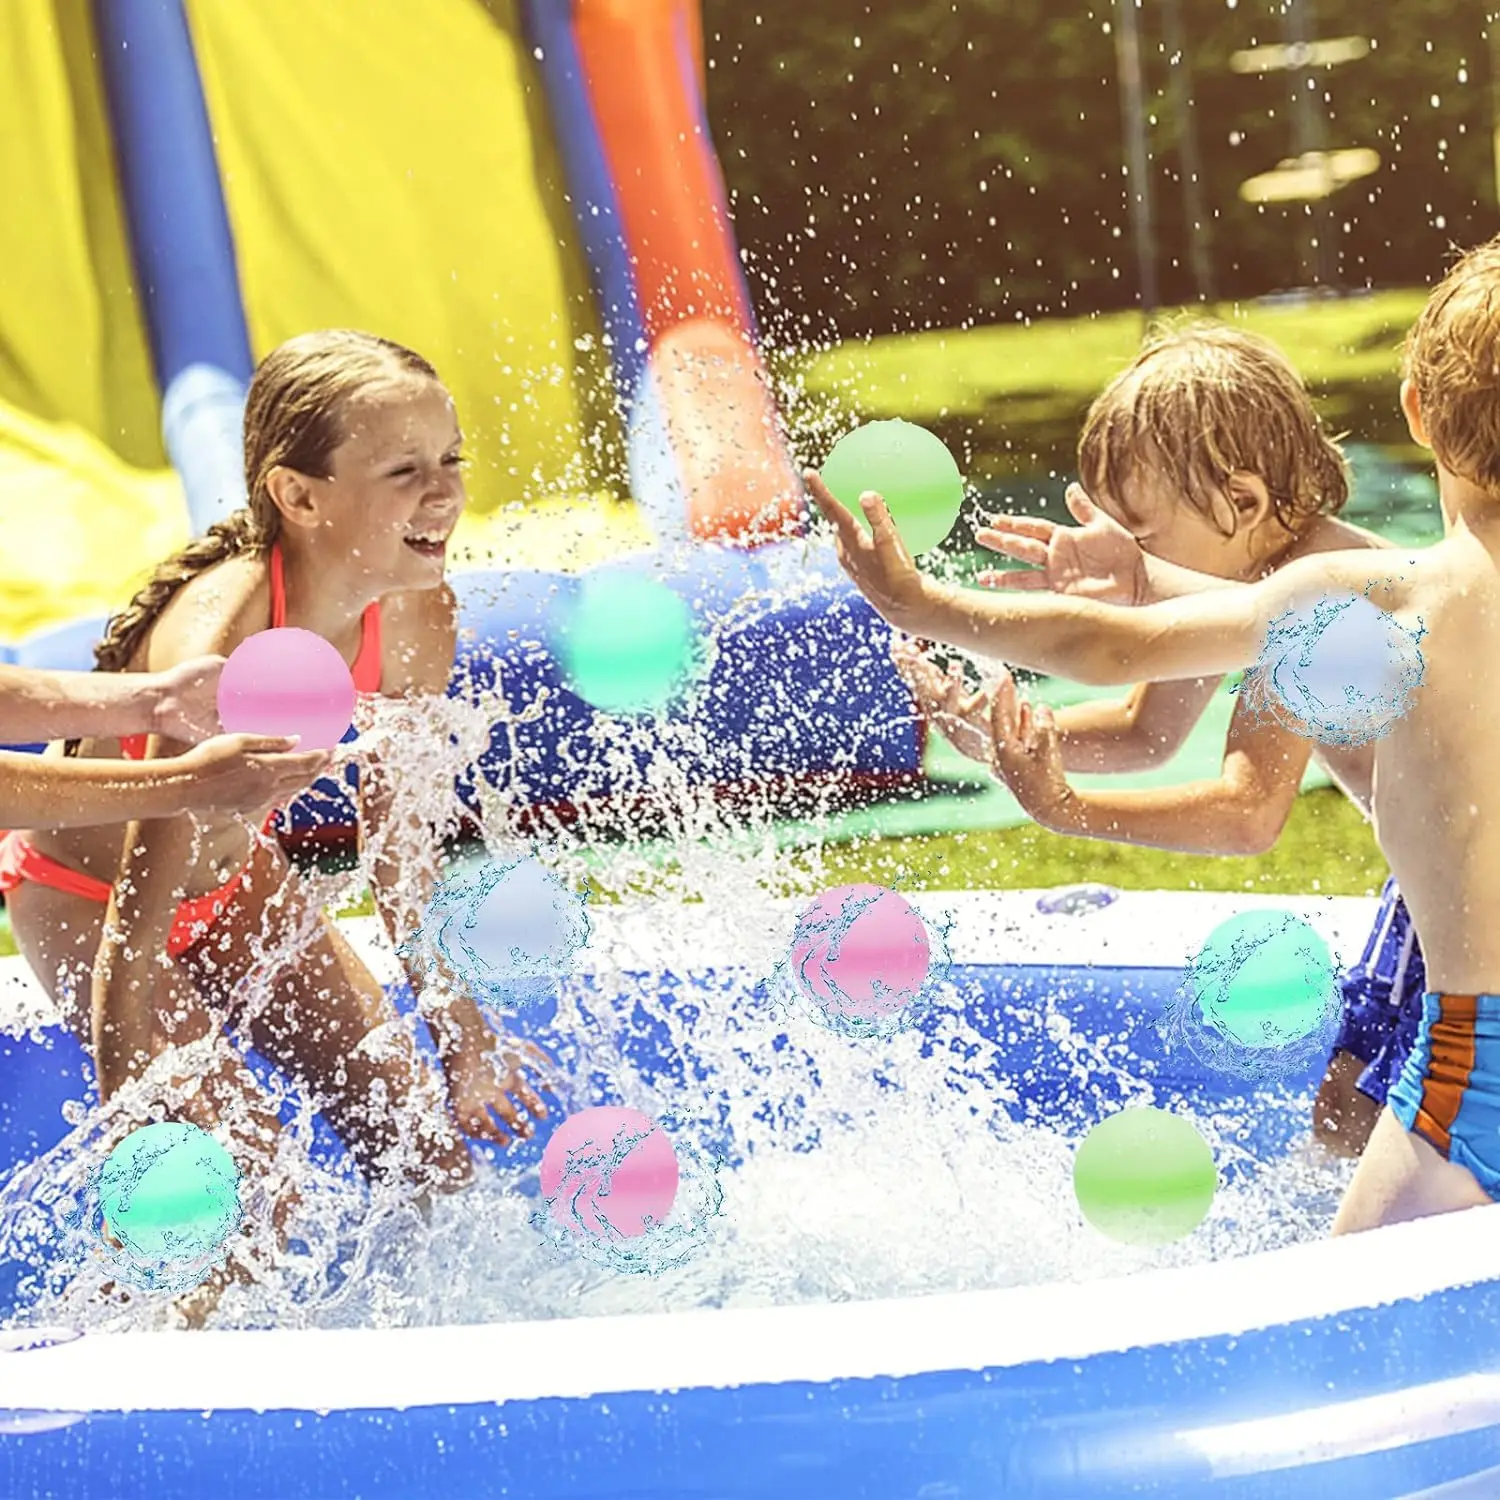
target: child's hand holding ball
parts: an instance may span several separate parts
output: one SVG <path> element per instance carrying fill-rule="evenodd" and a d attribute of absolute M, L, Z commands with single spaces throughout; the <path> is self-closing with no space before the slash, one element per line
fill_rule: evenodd
<path fill-rule="evenodd" d="M 915 566 L 912 554 L 928 551 L 951 531 L 963 498 L 963 483 L 954 460 L 940 440 L 926 430 L 900 420 L 867 424 L 839 441 L 820 474 L 809 469 L 804 477 L 817 504 L 834 526 L 839 560 L 852 580 L 881 616 L 896 628 L 918 633 L 929 599 L 929 584 Z M 868 535 L 848 508 L 857 500 L 869 529 Z"/>

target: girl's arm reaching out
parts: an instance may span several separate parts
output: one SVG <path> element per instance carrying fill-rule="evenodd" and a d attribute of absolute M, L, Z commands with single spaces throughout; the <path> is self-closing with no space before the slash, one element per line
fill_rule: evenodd
<path fill-rule="evenodd" d="M 403 966 L 439 1054 L 453 1114 L 466 1135 L 505 1144 L 532 1131 L 531 1120 L 546 1117 L 546 1107 L 528 1079 L 527 1069 L 545 1076 L 550 1060 L 530 1043 L 516 1043 L 491 1025 L 472 996 L 464 992 L 460 976 L 441 972 L 436 982 L 416 963 L 403 959 Z M 391 821 L 402 818 L 388 773 L 376 763 L 361 779 L 360 841 L 372 836 L 384 844 L 371 872 L 375 901 L 389 937 L 398 948 L 416 931 L 424 916 L 435 885 L 434 860 L 403 857 L 415 843 L 430 851 L 434 833 L 406 814 L 404 827 Z M 389 608 L 383 623 L 399 664 L 381 685 L 386 692 L 442 697 L 446 693 L 456 651 L 457 605 L 447 585 L 435 591 L 398 596 L 402 602 Z"/>
<path fill-rule="evenodd" d="M 813 473 L 807 474 L 808 486 L 835 528 L 838 556 L 849 577 L 887 622 L 907 633 L 970 649 L 1036 670 L 1097 686 L 1219 675 L 1255 664 L 1271 624 L 1286 612 L 1334 592 L 1366 592 L 1381 609 L 1399 608 L 1408 595 L 1407 568 L 1390 553 L 1330 552 L 1298 560 L 1259 583 L 1216 589 L 1136 608 L 1048 594 L 1010 595 L 940 586 L 917 571 L 879 495 L 867 494 L 860 501 L 874 534 L 870 537 Z"/>

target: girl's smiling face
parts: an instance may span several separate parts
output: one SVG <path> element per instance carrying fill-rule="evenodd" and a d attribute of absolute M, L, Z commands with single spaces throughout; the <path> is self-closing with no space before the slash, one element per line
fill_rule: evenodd
<path fill-rule="evenodd" d="M 342 418 L 346 436 L 332 454 L 328 478 L 314 482 L 322 492 L 320 535 L 339 544 L 345 556 L 357 560 L 381 592 L 433 588 L 443 581 L 447 542 L 467 501 L 463 475 L 462 436 L 451 397 L 439 381 L 405 376 L 367 389 L 351 401 Z"/>

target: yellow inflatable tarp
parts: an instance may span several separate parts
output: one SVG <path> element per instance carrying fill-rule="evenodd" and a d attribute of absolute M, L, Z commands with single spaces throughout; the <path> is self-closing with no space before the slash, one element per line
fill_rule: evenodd
<path fill-rule="evenodd" d="M 291 0 L 190 0 L 188 9 L 216 142 L 255 354 L 308 327 L 357 325 L 413 345 L 437 364 L 454 393 L 475 459 L 461 553 L 517 565 L 578 566 L 577 536 L 550 558 L 542 514 L 530 514 L 524 531 L 500 511 L 518 501 L 573 515 L 590 557 L 650 540 L 633 507 L 607 503 L 589 520 L 577 518 L 578 496 L 611 494 L 620 486 L 619 441 L 590 298 L 535 73 L 521 39 L 514 0 L 362 0 L 358 6 Z M 0 0 L 0 181 L 8 207 L 0 231 L 0 640 L 117 604 L 143 571 L 186 537 L 186 511 L 161 449 L 159 402 L 133 276 L 88 8 L 83 0 Z"/>

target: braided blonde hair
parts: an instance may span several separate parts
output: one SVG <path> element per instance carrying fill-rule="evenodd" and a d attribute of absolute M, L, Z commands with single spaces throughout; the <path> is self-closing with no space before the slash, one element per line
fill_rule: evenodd
<path fill-rule="evenodd" d="M 259 364 L 248 391 L 244 423 L 244 460 L 249 502 L 158 566 L 127 606 L 109 620 L 104 637 L 95 648 L 96 671 L 122 672 L 171 599 L 189 580 L 232 555 L 267 552 L 280 535 L 281 517 L 269 491 L 269 477 L 277 467 L 316 477 L 328 477 L 333 453 L 348 436 L 345 419 L 351 401 L 370 386 L 401 377 L 439 378 L 431 364 L 413 351 L 390 340 L 356 330 L 326 330 L 298 336 L 277 347 Z M 68 741 L 67 753 L 76 754 L 79 741 Z"/>

